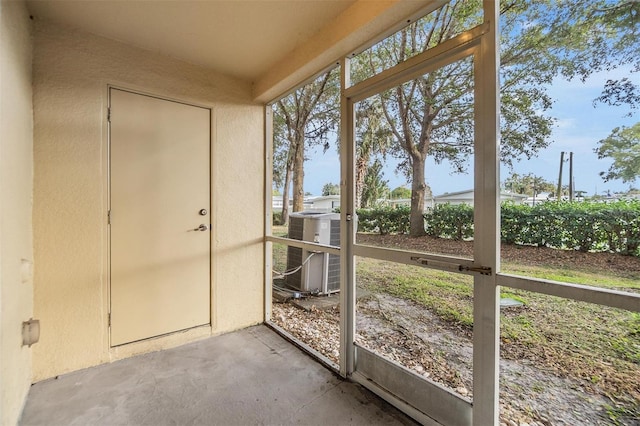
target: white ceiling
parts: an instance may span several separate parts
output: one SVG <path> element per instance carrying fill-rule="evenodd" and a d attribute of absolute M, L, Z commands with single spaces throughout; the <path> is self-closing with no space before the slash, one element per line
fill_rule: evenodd
<path fill-rule="evenodd" d="M 45 20 L 72 26 L 105 37 L 213 69 L 219 72 L 251 81 L 255 81 L 277 63 L 353 4 L 355 0 L 184 0 L 161 1 L 156 0 L 29 0 L 27 5 L 35 20 Z"/>

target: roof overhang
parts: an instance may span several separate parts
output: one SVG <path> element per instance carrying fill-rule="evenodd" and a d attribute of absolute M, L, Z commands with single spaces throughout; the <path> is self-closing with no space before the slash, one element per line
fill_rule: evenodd
<path fill-rule="evenodd" d="M 26 0 L 30 11 L 36 20 L 40 19 L 72 27 L 205 67 L 221 73 L 253 83 L 255 100 L 264 103 L 272 101 L 333 65 L 342 58 L 380 39 L 385 35 L 442 4 L 444 0 L 213 0 L 205 1 L 183 0 L 155 1 L 133 0 L 126 1 L 110 0 L 99 1 L 77 0 Z"/>
<path fill-rule="evenodd" d="M 380 1 L 358 0 L 335 19 L 328 23 L 305 43 L 286 55 L 254 83 L 254 95 L 255 99 L 266 103 L 278 98 L 291 89 L 298 86 L 324 70 L 337 64 L 339 60 L 375 43 L 393 32 L 442 5 L 447 1 L 425 0 L 394 0 Z"/>

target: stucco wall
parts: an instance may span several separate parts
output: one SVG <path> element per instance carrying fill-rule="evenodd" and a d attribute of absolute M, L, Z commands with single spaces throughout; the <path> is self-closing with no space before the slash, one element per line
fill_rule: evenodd
<path fill-rule="evenodd" d="M 22 345 L 21 324 L 32 316 L 33 306 L 33 281 L 31 272 L 33 255 L 32 240 L 33 144 L 31 72 L 31 25 L 25 4 L 21 1 L 3 1 L 0 6 L 0 313 L 0 424 L 11 425 L 16 423 L 20 413 L 31 382 L 31 349 Z"/>
<path fill-rule="evenodd" d="M 35 314 L 41 321 L 41 341 L 34 349 L 34 380 L 39 380 L 120 357 L 170 346 L 203 336 L 202 332 L 188 333 L 136 344 L 129 348 L 109 349 L 108 338 L 107 226 L 106 121 L 107 85 L 111 84 L 213 107 L 212 178 L 213 191 L 212 296 L 212 329 L 204 334 L 225 332 L 263 321 L 263 253 L 261 244 L 263 232 L 263 108 L 251 101 L 251 85 L 189 64 L 89 34 L 42 22 L 36 22 L 34 60 L 34 150 L 35 172 L 34 188 Z"/>

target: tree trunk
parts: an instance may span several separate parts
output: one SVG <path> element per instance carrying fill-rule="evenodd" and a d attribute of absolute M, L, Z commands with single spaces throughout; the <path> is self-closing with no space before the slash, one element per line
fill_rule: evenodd
<path fill-rule="evenodd" d="M 355 188 L 355 208 L 358 209 L 362 207 L 362 198 L 364 187 L 364 181 L 366 176 L 368 163 L 368 159 L 360 157 L 356 159 L 355 172 L 356 177 Z"/>
<path fill-rule="evenodd" d="M 283 201 L 282 210 L 281 225 L 288 225 L 289 219 L 289 196 L 291 181 L 291 169 L 287 166 L 284 183 L 283 190 L 283 195 L 282 199 Z"/>
<path fill-rule="evenodd" d="M 304 211 L 304 136 L 302 136 L 302 131 L 300 131 L 296 143 L 295 155 L 293 165 L 293 212 Z"/>
<path fill-rule="evenodd" d="M 427 194 L 427 186 L 425 182 L 425 159 L 417 156 L 412 156 L 412 192 L 411 199 L 410 222 L 410 237 L 418 237 L 426 235 L 424 223 L 424 212 L 425 198 Z"/>

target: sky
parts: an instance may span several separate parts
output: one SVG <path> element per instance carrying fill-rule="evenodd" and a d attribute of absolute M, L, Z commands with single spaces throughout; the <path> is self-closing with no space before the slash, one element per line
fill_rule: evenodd
<path fill-rule="evenodd" d="M 620 180 L 604 182 L 599 173 L 608 169 L 612 161 L 605 159 L 599 160 L 594 152 L 599 141 L 607 137 L 616 126 L 631 126 L 640 120 L 640 113 L 627 107 L 613 107 L 600 103 L 593 105 L 593 100 L 599 96 L 607 79 L 627 76 L 640 85 L 640 75 L 631 73 L 628 68 L 611 72 L 596 73 L 583 83 L 578 79 L 569 82 L 559 78 L 554 81 L 548 92 L 555 101 L 552 108 L 547 114 L 557 119 L 550 138 L 551 142 L 549 147 L 539 152 L 537 156 L 529 160 L 525 159 L 514 163 L 513 172 L 523 175 L 531 173 L 557 184 L 561 152 L 573 152 L 573 162 L 575 190 L 586 191 L 587 195 L 602 194 L 627 191 L 631 185 Z M 305 164 L 305 191 L 315 195 L 321 195 L 323 185 L 327 183 L 339 183 L 340 175 L 339 156 L 333 147 L 324 154 L 321 148 L 308 151 L 309 160 Z M 432 161 L 427 163 L 427 182 L 431 187 L 434 195 L 470 189 L 473 187 L 472 166 L 468 173 L 463 175 L 452 173 L 448 164 L 435 165 Z M 401 186 L 411 187 L 404 176 L 395 172 L 397 160 L 388 157 L 385 164 L 383 179 L 387 180 L 391 189 Z M 569 165 L 565 162 L 563 170 L 563 185 L 568 185 Z M 501 167 L 500 180 L 504 181 L 512 172 L 506 167 Z M 639 179 L 632 186 L 640 187 Z M 635 113 L 631 117 L 625 116 L 630 112 Z"/>

